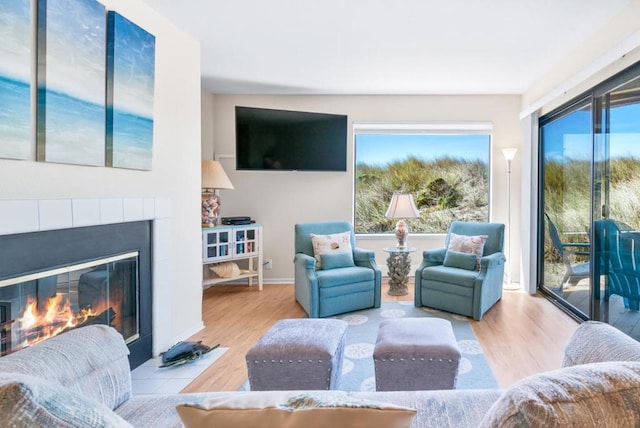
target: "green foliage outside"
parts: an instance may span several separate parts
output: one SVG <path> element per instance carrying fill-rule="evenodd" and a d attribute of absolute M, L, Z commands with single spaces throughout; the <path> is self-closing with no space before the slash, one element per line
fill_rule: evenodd
<path fill-rule="evenodd" d="M 406 191 L 412 194 L 421 218 L 405 219 L 411 233 L 446 233 L 452 220 L 475 221 L 488 221 L 489 170 L 487 164 L 479 160 L 474 161 L 461 158 L 442 158 L 428 161 L 413 157 L 403 161 L 395 162 L 383 167 L 366 165 L 361 163 L 356 165 L 356 202 L 355 225 L 356 233 L 393 233 L 397 219 L 389 219 L 384 217 L 394 191 Z"/>
<path fill-rule="evenodd" d="M 590 163 L 586 161 L 578 161 L 572 160 L 564 162 L 546 160 L 544 174 L 544 187 L 545 203 L 544 208 L 560 232 L 563 242 L 588 242 L 588 234 L 590 230 L 591 197 L 590 190 Z M 611 159 L 609 166 L 610 170 L 609 197 L 609 217 L 627 224 L 636 230 L 640 230 L 640 159 L 633 157 Z M 553 247 L 546 232 L 545 247 L 545 260 L 560 262 L 559 256 Z M 605 182 L 597 182 L 596 186 L 604 190 Z"/>

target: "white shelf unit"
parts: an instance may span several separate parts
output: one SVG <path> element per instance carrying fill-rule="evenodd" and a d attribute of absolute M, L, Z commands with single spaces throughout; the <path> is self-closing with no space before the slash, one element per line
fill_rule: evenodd
<path fill-rule="evenodd" d="M 250 224 L 249 225 L 227 226 L 219 226 L 202 229 L 203 269 L 203 288 L 216 284 L 247 279 L 249 287 L 253 285 L 253 281 L 257 280 L 259 291 L 263 290 L 263 262 L 262 239 L 262 225 Z M 222 278 L 215 275 L 209 268 L 218 263 L 230 261 L 244 260 L 248 260 L 248 272 L 229 278 Z"/>

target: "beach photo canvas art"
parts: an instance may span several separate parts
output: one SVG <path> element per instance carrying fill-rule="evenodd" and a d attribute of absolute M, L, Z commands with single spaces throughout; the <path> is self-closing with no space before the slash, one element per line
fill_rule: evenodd
<path fill-rule="evenodd" d="M 38 6 L 38 90 L 37 113 L 37 160 L 42 161 L 60 163 L 99 166 L 105 166 L 106 80 L 106 14 L 104 6 L 93 0 L 40 0 Z"/>
<path fill-rule="evenodd" d="M 107 151 L 106 166 L 143 170 L 152 170 L 154 87 L 155 55 L 155 37 L 146 31 L 117 13 L 109 11 L 108 15 L 107 80 Z"/>
<path fill-rule="evenodd" d="M 0 5 L 0 158 L 21 159 L 28 159 L 32 157 L 31 142 L 31 97 L 30 93 L 31 69 L 31 0 L 1 0 Z"/>

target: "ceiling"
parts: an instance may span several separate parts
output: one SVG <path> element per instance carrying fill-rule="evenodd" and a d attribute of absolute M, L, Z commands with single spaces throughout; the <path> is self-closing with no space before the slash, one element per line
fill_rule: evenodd
<path fill-rule="evenodd" d="M 152 8 L 201 42 L 202 87 L 215 94 L 522 94 L 558 61 L 581 45 L 633 0 L 397 0 L 393 2 L 383 0 L 145 0 Z"/>

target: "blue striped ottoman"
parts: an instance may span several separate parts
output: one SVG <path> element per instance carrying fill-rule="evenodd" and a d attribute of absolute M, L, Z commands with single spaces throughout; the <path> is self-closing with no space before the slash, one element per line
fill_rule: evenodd
<path fill-rule="evenodd" d="M 437 318 L 398 318 L 381 321 L 373 355 L 375 370 L 376 390 L 381 391 L 442 390 L 455 388 L 459 364 L 461 357 L 450 321 Z"/>
<path fill-rule="evenodd" d="M 341 320 L 331 319 L 286 319 L 276 322 L 246 354 L 250 390 L 255 391 L 280 390 L 323 390 L 336 389 L 341 371 L 346 338 L 347 323 Z"/>

